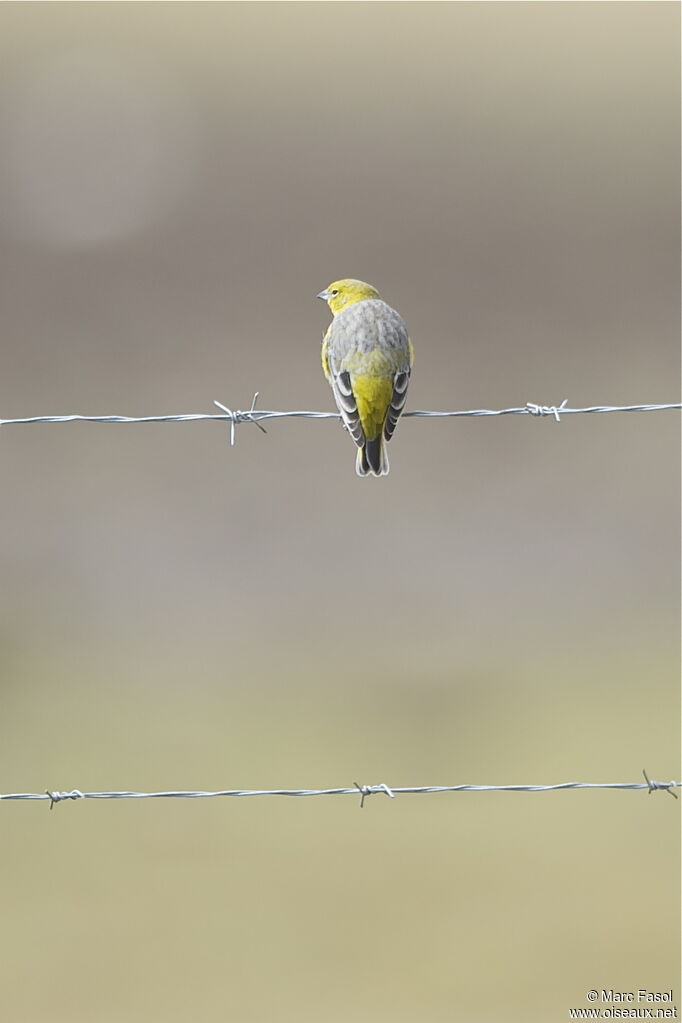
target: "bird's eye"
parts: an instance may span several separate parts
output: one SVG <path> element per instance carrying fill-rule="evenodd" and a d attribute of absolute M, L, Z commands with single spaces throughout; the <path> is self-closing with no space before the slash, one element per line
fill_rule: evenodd
<path fill-rule="evenodd" d="M 339 294 L 338 289 L 334 289 L 331 291 L 331 295 L 334 297 L 338 295 Z"/>

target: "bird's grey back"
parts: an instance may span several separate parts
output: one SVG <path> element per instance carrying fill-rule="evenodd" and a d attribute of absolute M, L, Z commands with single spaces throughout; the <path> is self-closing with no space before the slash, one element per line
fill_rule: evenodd
<path fill-rule="evenodd" d="M 351 305 L 336 315 L 330 325 L 328 333 L 330 348 L 337 360 L 352 352 L 367 353 L 379 348 L 385 351 L 409 355 L 409 339 L 406 325 L 401 316 L 391 307 L 381 299 L 366 299 Z"/>

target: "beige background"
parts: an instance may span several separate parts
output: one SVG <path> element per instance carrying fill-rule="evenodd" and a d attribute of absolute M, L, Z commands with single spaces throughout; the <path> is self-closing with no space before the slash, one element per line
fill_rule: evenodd
<path fill-rule="evenodd" d="M 313 296 L 336 276 L 367 278 L 406 317 L 417 349 L 410 408 L 494 408 L 568 400 L 575 406 L 679 400 L 679 7 L 675 4 L 55 4 L 0 7 L 0 304 L 2 327 L 1 417 L 62 413 L 143 415 L 211 411 L 213 398 L 244 408 L 257 388 L 264 408 L 332 408 L 318 360 L 328 312 Z M 292 787 L 639 780 L 642 767 L 661 780 L 678 776 L 679 415 L 671 413 L 549 419 L 404 420 L 393 442 L 388 480 L 357 480 L 352 445 L 335 422 L 273 421 L 266 436 L 245 425 L 231 451 L 226 427 L 213 424 L 110 426 L 80 424 L 2 428 L 0 790 Z M 640 791 L 373 797 L 361 812 L 355 799 L 113 802 L 2 804 L 2 1018 L 12 1023 L 167 1023 L 186 1020 L 525 1023 L 565 1020 L 590 988 L 677 989 L 679 802 Z"/>

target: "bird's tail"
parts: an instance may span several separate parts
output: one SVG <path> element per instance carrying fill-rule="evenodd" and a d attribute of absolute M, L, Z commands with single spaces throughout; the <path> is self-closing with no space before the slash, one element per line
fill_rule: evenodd
<path fill-rule="evenodd" d="M 366 440 L 363 446 L 358 448 L 356 460 L 356 471 L 359 476 L 373 475 L 377 477 L 387 475 L 389 471 L 389 463 L 384 441 L 383 432 L 377 437 L 371 440 Z"/>

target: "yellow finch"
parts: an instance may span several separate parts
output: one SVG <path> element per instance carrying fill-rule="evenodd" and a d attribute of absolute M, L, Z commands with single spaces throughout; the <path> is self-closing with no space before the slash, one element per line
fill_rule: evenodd
<path fill-rule="evenodd" d="M 413 351 L 405 323 L 398 313 L 383 301 L 374 287 L 359 280 L 343 279 L 332 283 L 316 297 L 328 302 L 333 319 L 323 339 L 322 352 L 322 365 L 343 421 L 358 448 L 356 463 L 356 474 L 380 476 L 388 474 L 390 468 L 384 444 L 391 439 L 404 407 L 413 359 Z"/>

